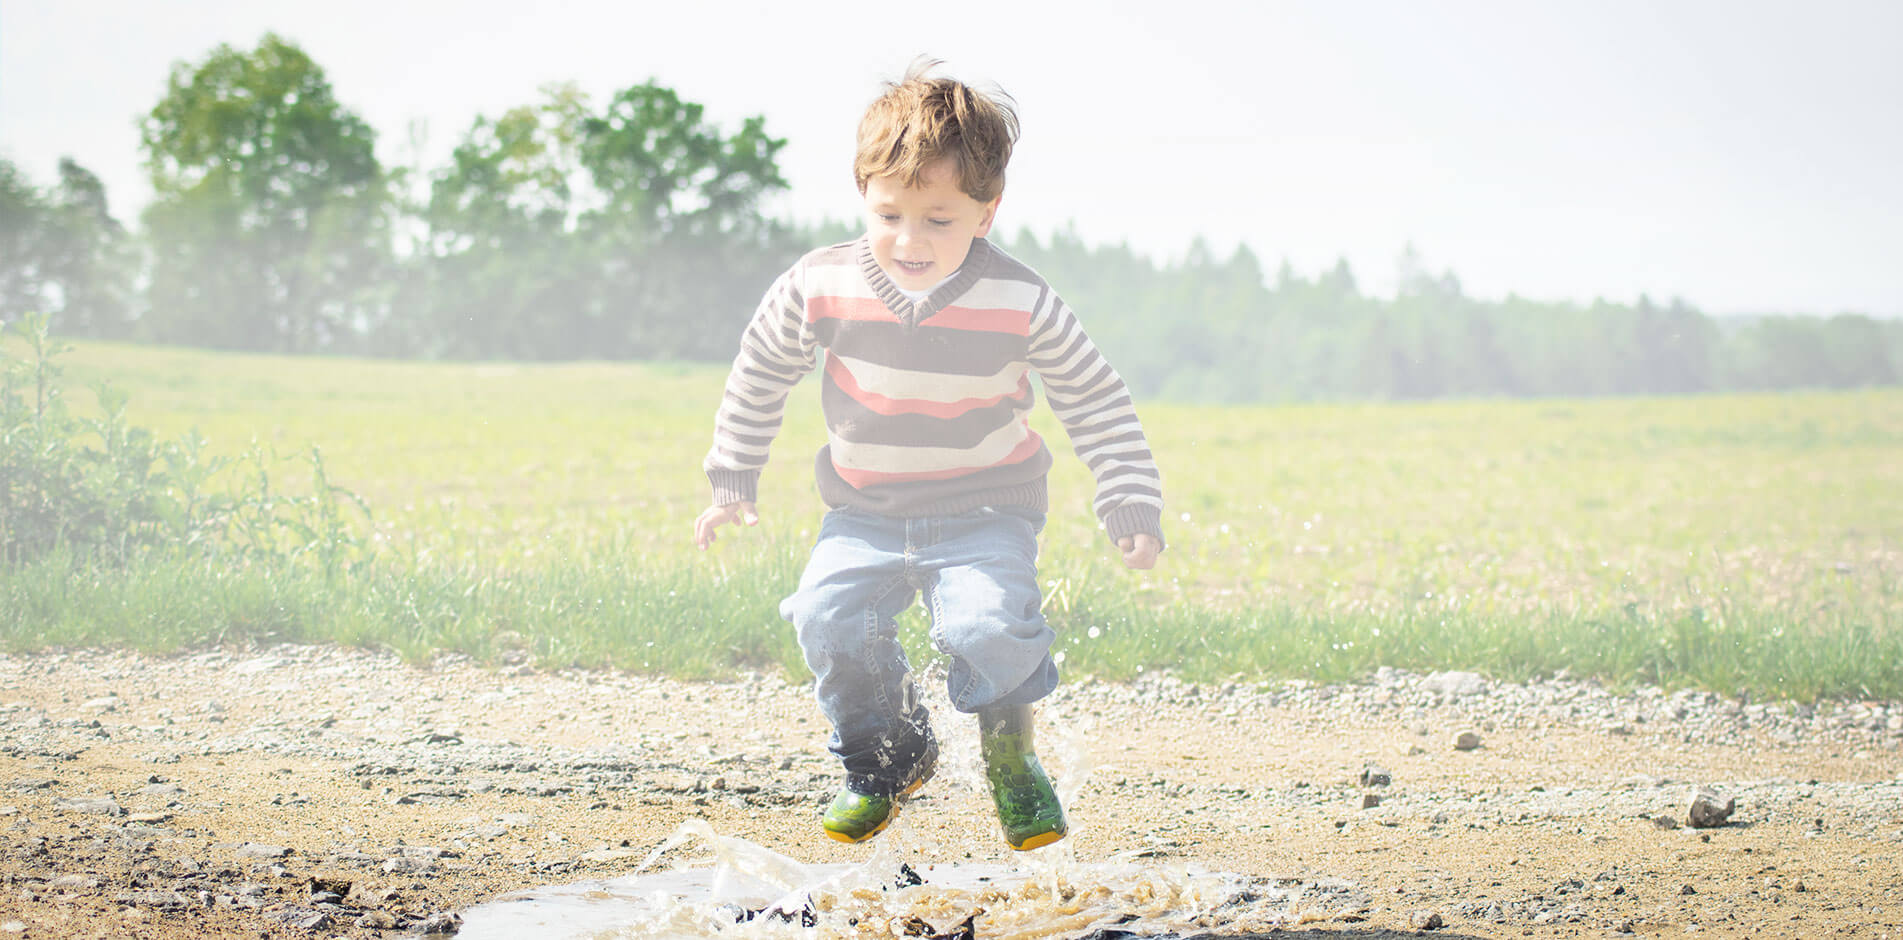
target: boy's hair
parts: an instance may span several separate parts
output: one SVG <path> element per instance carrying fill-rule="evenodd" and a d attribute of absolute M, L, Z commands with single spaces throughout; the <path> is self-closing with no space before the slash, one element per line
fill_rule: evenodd
<path fill-rule="evenodd" d="M 941 61 L 922 57 L 913 61 L 900 82 L 886 84 L 884 93 L 870 105 L 859 124 L 854 169 L 855 181 L 862 194 L 873 176 L 895 176 L 908 187 L 917 185 L 924 169 L 944 158 L 953 159 L 960 189 L 979 203 L 988 203 L 1002 193 L 1006 167 L 1020 128 L 1012 99 L 1000 90 L 992 94 L 983 94 L 954 79 L 925 77 Z"/>

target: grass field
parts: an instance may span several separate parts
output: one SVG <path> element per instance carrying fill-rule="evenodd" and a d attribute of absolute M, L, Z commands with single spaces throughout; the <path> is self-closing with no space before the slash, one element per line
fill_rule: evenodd
<path fill-rule="evenodd" d="M 1379 667 L 1472 668 L 1507 677 L 1564 670 L 1617 682 L 1695 685 L 1759 697 L 1903 696 L 1903 472 L 1903 390 L 1742 397 L 1205 408 L 1139 403 L 1166 481 L 1168 551 L 1154 572 L 1124 572 L 1089 513 L 1090 480 L 1043 406 L 1036 423 L 1059 455 L 1041 570 L 1066 669 L 1114 678 L 1157 667 L 1204 679 L 1343 678 Z M 725 369 L 700 366 L 427 364 L 273 357 L 87 343 L 63 358 L 74 384 L 105 377 L 131 393 L 131 419 L 169 437 L 196 428 L 216 452 L 237 454 L 257 443 L 290 459 L 319 446 L 330 477 L 371 507 L 377 563 L 342 582 L 289 571 L 229 570 L 158 561 L 123 572 L 13 571 L 0 586 L 0 639 L 13 648 L 116 642 L 157 649 L 262 637 L 390 645 L 416 656 L 447 647 L 489 656 L 519 645 L 548 660 L 708 675 L 755 665 L 802 669 L 776 603 L 795 581 L 820 513 L 810 463 L 823 435 L 813 383 L 800 386 L 762 486 L 760 528 L 726 535 L 705 555 L 691 546 L 691 522 L 708 497 L 700 465 Z M 309 482 L 293 458 L 276 471 L 283 487 Z M 920 657 L 928 655 L 915 617 L 907 632 Z"/>

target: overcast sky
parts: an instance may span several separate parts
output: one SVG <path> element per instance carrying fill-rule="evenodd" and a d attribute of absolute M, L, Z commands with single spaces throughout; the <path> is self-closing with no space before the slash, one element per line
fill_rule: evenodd
<path fill-rule="evenodd" d="M 1155 258 L 1179 257 L 1199 233 L 1222 253 L 1244 242 L 1272 267 L 1283 260 L 1309 275 L 1345 256 L 1369 291 L 1391 292 L 1399 255 L 1410 241 L 1432 271 L 1454 270 L 1470 294 L 1580 300 L 1682 297 L 1707 312 L 1903 312 L 1903 2 L 1606 2 L 1178 2 L 854 4 L 805 0 L 532 4 L 520 0 L 197 0 L 0 0 L 0 152 L 45 185 L 65 153 L 103 177 L 117 214 L 130 221 L 148 198 L 135 121 L 157 102 L 173 62 L 201 60 L 219 42 L 250 50 L 267 30 L 299 43 L 327 72 L 338 98 L 376 128 L 385 161 L 408 160 L 411 122 L 426 121 L 425 163 L 437 165 L 474 118 L 534 101 L 543 82 L 573 80 L 599 101 L 650 77 L 703 104 L 725 129 L 756 113 L 787 143 L 780 162 L 793 189 L 770 208 L 784 216 L 850 218 L 858 209 L 849 171 L 855 122 L 866 103 L 918 53 L 946 59 L 951 75 L 1001 86 L 1018 100 L 1024 127 L 999 222 L 1010 232 L 1073 226 L 1089 242 L 1125 241 Z"/>

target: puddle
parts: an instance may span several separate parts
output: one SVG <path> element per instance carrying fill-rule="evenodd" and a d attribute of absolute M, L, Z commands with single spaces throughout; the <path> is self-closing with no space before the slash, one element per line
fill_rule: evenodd
<path fill-rule="evenodd" d="M 967 862 L 960 846 L 939 844 L 914 826 L 906 813 L 872 843 L 867 860 L 856 864 L 808 864 L 747 840 L 717 832 L 703 819 L 686 820 L 627 877 L 526 889 L 464 911 L 459 940 L 576 940 L 600 938 L 839 938 L 875 936 L 953 940 L 1108 940 L 1119 937 L 1179 937 L 1210 932 L 1264 931 L 1290 925 L 1356 918 L 1373 906 L 1354 884 L 1337 879 L 1274 878 L 1208 871 L 1179 861 L 1129 855 L 1089 861 L 1074 858 L 1075 837 L 1029 853 L 1011 853 L 1011 864 Z M 940 729 L 941 753 L 933 800 L 970 801 L 969 811 L 988 817 L 991 809 L 975 727 L 945 722 Z M 1054 784 L 1064 805 L 1076 807 L 1093 766 L 1091 744 L 1098 736 L 1094 721 L 1052 725 L 1048 738 Z M 943 676 L 929 676 L 922 684 L 936 715 L 954 713 L 942 698 Z"/>
<path fill-rule="evenodd" d="M 634 876 L 519 891 L 464 911 L 461 940 L 556 940 L 560 938 L 852 937 L 1007 938 L 1165 937 L 1216 930 L 1245 931 L 1340 919 L 1368 908 L 1348 881 L 1260 878 L 1133 858 L 1086 863 L 1070 858 L 1066 842 L 1025 856 L 1018 864 L 933 864 L 896 830 L 884 834 L 874 856 L 862 864 L 806 864 L 743 839 L 718 834 L 703 820 L 689 820 L 652 852 Z M 681 848 L 703 848 L 708 854 L 662 871 L 650 871 Z"/>

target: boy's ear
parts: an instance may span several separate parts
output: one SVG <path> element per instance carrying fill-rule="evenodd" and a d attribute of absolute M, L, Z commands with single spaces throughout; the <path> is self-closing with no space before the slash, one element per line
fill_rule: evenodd
<path fill-rule="evenodd" d="M 985 206 L 980 223 L 975 234 L 979 237 L 985 237 L 995 220 L 996 213 L 1002 199 L 1002 192 Z"/>

